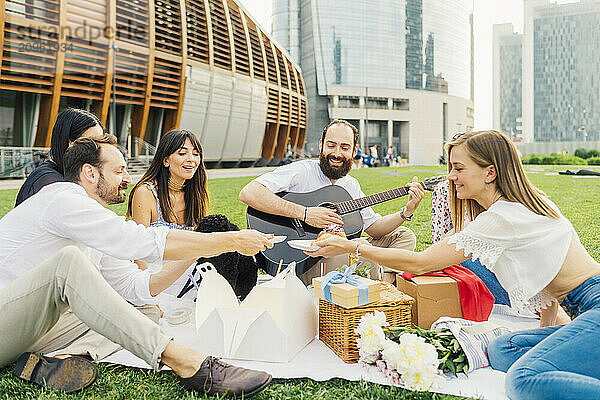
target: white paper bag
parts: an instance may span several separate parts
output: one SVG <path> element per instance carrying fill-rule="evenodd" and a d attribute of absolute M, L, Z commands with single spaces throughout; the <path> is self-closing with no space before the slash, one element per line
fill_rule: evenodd
<path fill-rule="evenodd" d="M 196 329 L 200 338 L 197 350 L 210 355 L 227 358 L 259 361 L 288 362 L 301 350 L 314 339 L 317 333 L 318 318 L 316 309 L 310 293 L 295 274 L 295 263 L 291 262 L 288 267 L 271 280 L 253 288 L 244 301 L 238 305 L 237 299 L 230 285 L 209 262 L 198 266 L 202 279 L 199 288 L 196 306 Z"/>

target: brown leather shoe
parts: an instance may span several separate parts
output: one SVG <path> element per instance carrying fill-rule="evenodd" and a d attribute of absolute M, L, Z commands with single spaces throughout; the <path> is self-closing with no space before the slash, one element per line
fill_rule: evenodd
<path fill-rule="evenodd" d="M 91 362 L 81 357 L 73 356 L 62 359 L 47 357 L 37 354 L 28 352 L 21 355 L 17 360 L 15 367 L 15 373 L 21 378 L 41 385 L 71 393 L 81 390 L 89 386 L 96 380 L 98 372 L 97 367 Z"/>
<path fill-rule="evenodd" d="M 203 392 L 209 395 L 217 395 L 226 394 L 232 397 L 241 397 L 248 398 L 258 393 L 268 386 L 272 379 L 271 375 L 265 372 L 252 370 L 233 366 L 223 362 L 214 357 L 208 356 L 194 375 L 188 378 L 180 378 L 180 382 L 186 389 Z"/>

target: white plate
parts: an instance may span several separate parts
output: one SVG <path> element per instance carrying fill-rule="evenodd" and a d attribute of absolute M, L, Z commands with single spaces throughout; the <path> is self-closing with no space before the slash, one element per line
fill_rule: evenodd
<path fill-rule="evenodd" d="M 280 235 L 279 236 L 275 236 L 269 240 L 274 244 L 282 242 L 288 237 L 284 235 Z"/>
<path fill-rule="evenodd" d="M 290 246 L 290 247 L 301 250 L 306 251 L 315 251 L 317 250 L 321 247 L 313 244 L 314 240 L 291 240 L 286 243 Z"/>

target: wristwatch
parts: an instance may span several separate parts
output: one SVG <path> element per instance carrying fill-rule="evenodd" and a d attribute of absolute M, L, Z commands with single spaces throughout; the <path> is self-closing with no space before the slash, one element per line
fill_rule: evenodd
<path fill-rule="evenodd" d="M 414 215 L 408 217 L 403 213 L 407 210 L 406 209 L 404 206 L 400 211 L 400 217 L 406 221 L 410 221 L 412 220 Z"/>

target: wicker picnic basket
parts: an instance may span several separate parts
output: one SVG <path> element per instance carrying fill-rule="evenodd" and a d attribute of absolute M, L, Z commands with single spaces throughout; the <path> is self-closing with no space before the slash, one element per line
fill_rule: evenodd
<path fill-rule="evenodd" d="M 331 303 L 319 298 L 319 338 L 341 358 L 346 363 L 358 363 L 359 354 L 356 342 L 357 336 L 354 331 L 363 315 L 377 310 L 385 313 L 387 322 L 392 326 L 399 327 L 411 327 L 411 307 L 415 299 L 397 290 L 391 283 L 381 282 L 381 299 L 377 302 L 349 309 Z"/>

